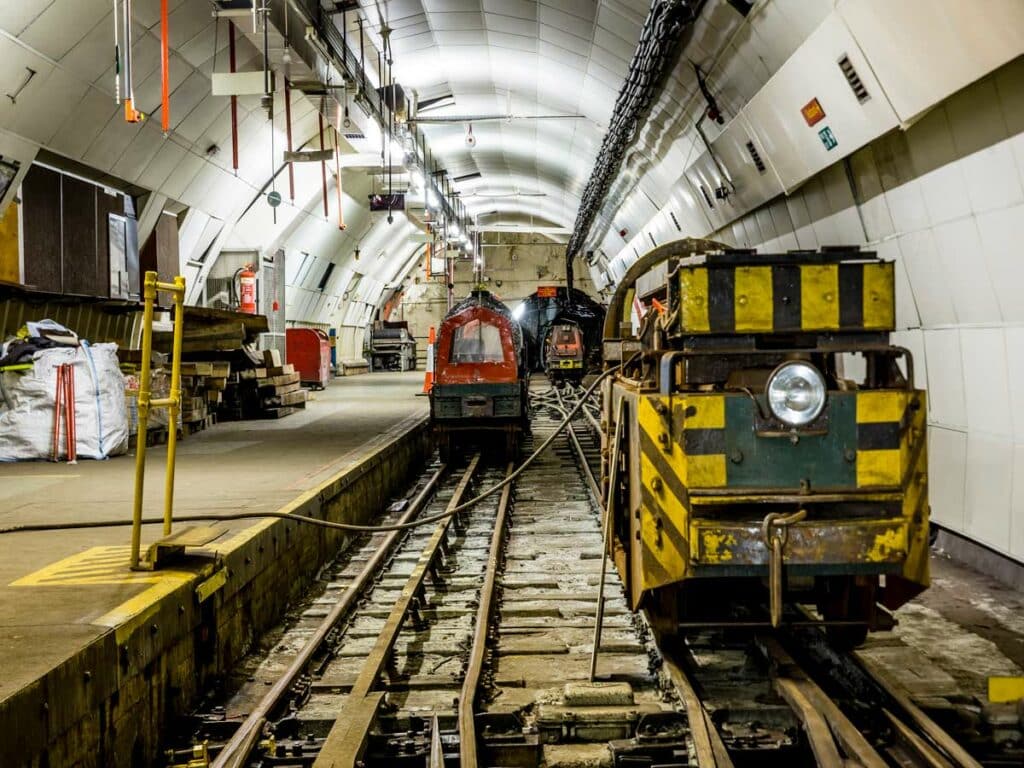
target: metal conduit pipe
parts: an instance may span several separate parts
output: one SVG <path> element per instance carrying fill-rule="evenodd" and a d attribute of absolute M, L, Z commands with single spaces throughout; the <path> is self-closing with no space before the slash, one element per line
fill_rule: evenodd
<path fill-rule="evenodd" d="M 584 190 L 574 226 L 566 251 L 567 271 L 571 275 L 571 262 L 582 250 L 591 227 L 612 183 L 620 170 L 625 151 L 633 141 L 641 124 L 665 78 L 677 61 L 683 33 L 696 20 L 705 0 L 654 0 L 644 24 L 624 82 L 615 102 L 609 124 L 588 182 Z"/>
<path fill-rule="evenodd" d="M 620 338 L 620 328 L 623 318 L 628 316 L 624 304 L 629 292 L 640 277 L 662 262 L 674 257 L 689 257 L 704 252 L 722 250 L 728 246 L 713 240 L 694 238 L 684 238 L 661 245 L 648 252 L 632 264 L 619 282 L 609 303 L 604 325 L 603 335 L 606 340 Z"/>

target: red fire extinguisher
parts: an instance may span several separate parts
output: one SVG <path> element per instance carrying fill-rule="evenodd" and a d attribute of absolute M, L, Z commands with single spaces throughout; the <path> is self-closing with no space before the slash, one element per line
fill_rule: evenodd
<path fill-rule="evenodd" d="M 243 267 L 239 274 L 239 311 L 243 313 L 252 314 L 256 314 L 257 310 L 256 297 L 256 275 L 251 264 Z"/>

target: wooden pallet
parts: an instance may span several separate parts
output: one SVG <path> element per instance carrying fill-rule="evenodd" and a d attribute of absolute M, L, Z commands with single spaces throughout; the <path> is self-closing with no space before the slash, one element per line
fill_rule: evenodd
<path fill-rule="evenodd" d="M 165 427 L 147 428 L 146 441 L 147 448 L 166 444 L 168 440 L 168 429 Z M 134 444 L 134 435 L 133 437 L 133 446 Z"/>
<path fill-rule="evenodd" d="M 195 421 L 182 421 L 182 432 L 183 436 L 188 436 L 204 430 L 215 425 L 217 420 L 216 414 L 209 414 L 203 418 Z"/>
<path fill-rule="evenodd" d="M 280 406 L 282 407 L 269 408 L 265 408 L 260 411 L 260 418 L 267 419 L 277 419 L 297 413 L 301 409 L 296 406 Z"/>
<path fill-rule="evenodd" d="M 286 406 L 294 406 L 300 408 L 304 408 L 307 400 L 307 394 L 305 390 L 298 390 L 277 395 L 271 395 L 263 398 L 261 402 L 263 408 L 272 408 Z"/>

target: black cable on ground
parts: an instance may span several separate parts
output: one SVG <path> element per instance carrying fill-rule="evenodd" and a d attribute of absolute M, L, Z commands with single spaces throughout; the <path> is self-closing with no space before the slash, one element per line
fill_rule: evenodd
<path fill-rule="evenodd" d="M 518 467 L 501 481 L 475 497 L 445 512 L 422 518 L 404 524 L 382 525 L 364 525 L 336 522 L 288 513 L 274 512 L 252 512 L 175 516 L 173 522 L 225 522 L 249 519 L 269 518 L 282 519 L 326 528 L 355 532 L 384 532 L 406 530 L 437 522 L 467 510 L 510 484 L 546 450 L 558 435 L 564 431 L 586 400 L 603 380 L 620 369 L 622 365 L 606 370 L 595 379 L 551 435 Z M 108 527 L 124 527 L 133 525 L 132 519 L 55 523 L 23 524 L 0 527 L 0 534 L 71 530 Z M 163 524 L 163 517 L 157 518 L 143 518 L 142 525 Z"/>

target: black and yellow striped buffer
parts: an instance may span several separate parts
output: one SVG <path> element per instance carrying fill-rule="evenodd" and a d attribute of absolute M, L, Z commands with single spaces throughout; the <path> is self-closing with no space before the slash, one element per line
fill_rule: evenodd
<path fill-rule="evenodd" d="M 894 329 L 894 270 L 892 262 L 872 261 L 851 261 L 835 263 L 799 263 L 760 265 L 707 264 L 683 267 L 679 272 L 682 331 L 693 334 L 846 331 L 890 331 Z"/>

